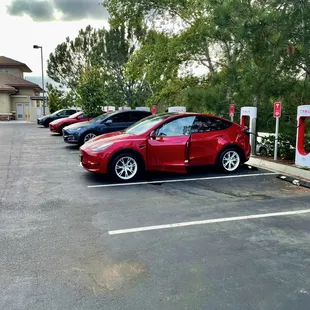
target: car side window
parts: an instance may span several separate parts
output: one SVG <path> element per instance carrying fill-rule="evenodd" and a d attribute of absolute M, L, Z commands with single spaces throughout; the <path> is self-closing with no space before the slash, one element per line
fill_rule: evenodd
<path fill-rule="evenodd" d="M 159 128 L 156 131 L 156 136 L 186 136 L 190 135 L 192 126 L 195 119 L 195 116 L 186 116 L 188 117 L 183 117 L 173 120 L 170 122 L 164 124 Z"/>
<path fill-rule="evenodd" d="M 80 116 L 83 118 L 94 118 L 100 115 L 101 114 L 96 113 L 86 114 L 84 113 Z"/>
<path fill-rule="evenodd" d="M 58 113 L 59 116 L 64 116 L 68 115 L 67 110 L 64 110 Z"/>
<path fill-rule="evenodd" d="M 78 111 L 72 110 L 68 110 L 64 111 L 65 113 L 65 115 L 71 115 L 77 112 Z"/>
<path fill-rule="evenodd" d="M 227 129 L 231 126 L 231 123 L 227 121 L 223 120 L 213 117 L 197 116 L 193 124 L 192 128 L 191 133 L 198 133 L 209 132 Z"/>
<path fill-rule="evenodd" d="M 113 123 L 130 122 L 130 116 L 129 112 L 125 112 L 117 114 L 113 116 L 112 115 L 112 119 L 111 117 Z"/>
<path fill-rule="evenodd" d="M 150 113 L 142 112 L 131 112 L 130 115 L 130 121 L 132 122 L 136 122 L 150 115 Z"/>

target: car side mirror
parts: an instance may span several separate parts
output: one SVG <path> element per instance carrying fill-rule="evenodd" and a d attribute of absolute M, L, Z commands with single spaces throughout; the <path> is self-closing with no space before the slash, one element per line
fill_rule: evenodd
<path fill-rule="evenodd" d="M 156 138 L 156 134 L 155 131 L 152 131 L 150 134 L 150 138 L 153 140 L 157 139 Z"/>
<path fill-rule="evenodd" d="M 105 124 L 109 125 L 113 123 L 114 122 L 110 119 L 106 121 Z"/>

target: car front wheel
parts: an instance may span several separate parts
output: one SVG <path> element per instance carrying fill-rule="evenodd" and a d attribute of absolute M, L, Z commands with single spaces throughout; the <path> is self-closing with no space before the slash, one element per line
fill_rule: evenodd
<path fill-rule="evenodd" d="M 48 119 L 44 121 L 43 126 L 47 128 L 48 126 L 49 128 L 49 124 L 50 124 L 52 120 Z"/>
<path fill-rule="evenodd" d="M 95 133 L 89 132 L 85 134 L 83 140 L 84 144 L 85 143 L 90 140 L 96 137 L 97 135 Z"/>
<path fill-rule="evenodd" d="M 113 160 L 109 170 L 111 177 L 115 180 L 121 182 L 129 182 L 135 180 L 141 173 L 143 169 L 143 165 L 142 165 L 140 160 L 139 159 L 135 154 L 128 153 L 124 153 L 119 155 Z"/>
<path fill-rule="evenodd" d="M 233 149 L 225 149 L 221 154 L 219 158 L 218 165 L 223 172 L 226 172 L 231 173 L 237 170 L 240 165 L 241 161 L 240 155 L 237 150 Z"/>
<path fill-rule="evenodd" d="M 60 126 L 58 130 L 58 133 L 61 135 L 64 133 L 62 132 L 64 128 L 65 127 L 69 125 L 65 124 L 61 126 Z"/>

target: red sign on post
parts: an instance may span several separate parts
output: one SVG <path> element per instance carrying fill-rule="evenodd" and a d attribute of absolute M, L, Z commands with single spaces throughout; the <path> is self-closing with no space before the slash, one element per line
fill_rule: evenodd
<path fill-rule="evenodd" d="M 281 102 L 275 102 L 274 105 L 274 118 L 280 118 L 281 116 Z"/>
<path fill-rule="evenodd" d="M 229 113 L 230 117 L 233 117 L 235 112 L 235 105 L 234 104 L 230 104 L 230 109 Z"/>
<path fill-rule="evenodd" d="M 152 113 L 153 115 L 156 114 L 156 105 L 153 105 L 152 108 Z"/>

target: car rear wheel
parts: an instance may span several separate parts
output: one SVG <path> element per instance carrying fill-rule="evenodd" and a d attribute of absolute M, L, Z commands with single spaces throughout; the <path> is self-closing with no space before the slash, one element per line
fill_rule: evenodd
<path fill-rule="evenodd" d="M 90 140 L 96 137 L 97 135 L 95 133 L 91 132 L 87 133 L 86 133 L 83 139 L 84 144 L 85 143 Z"/>
<path fill-rule="evenodd" d="M 134 154 L 128 153 L 124 153 L 119 155 L 113 160 L 109 170 L 111 177 L 115 180 L 121 182 L 129 182 L 134 180 L 141 174 L 143 170 L 143 166 L 140 161 L 138 157 Z"/>
<path fill-rule="evenodd" d="M 220 169 L 224 172 L 232 173 L 233 172 L 237 170 L 240 165 L 241 161 L 241 158 L 239 153 L 236 149 L 230 148 L 225 150 L 221 153 L 221 154 L 218 161 L 218 165 Z"/>

